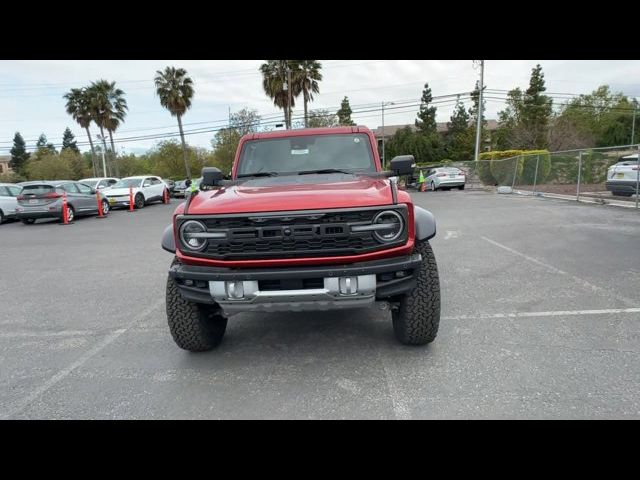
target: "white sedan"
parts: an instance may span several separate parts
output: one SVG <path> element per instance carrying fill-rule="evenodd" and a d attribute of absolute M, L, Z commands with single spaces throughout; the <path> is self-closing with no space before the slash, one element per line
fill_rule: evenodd
<path fill-rule="evenodd" d="M 147 204 L 154 201 L 163 201 L 165 190 L 169 190 L 167 186 L 158 176 L 134 176 L 121 179 L 110 188 L 104 191 L 111 207 L 129 207 L 129 201 L 130 191 L 131 189 L 134 201 L 134 207 L 138 209 L 142 208 Z"/>
<path fill-rule="evenodd" d="M 4 222 L 5 219 L 10 218 L 15 218 L 16 214 L 17 196 L 21 193 L 22 187 L 18 185 L 12 184 L 0 183 L 0 224 Z"/>
<path fill-rule="evenodd" d="M 96 190 L 102 190 L 106 188 L 109 188 L 118 182 L 119 180 L 118 178 L 108 177 L 96 177 L 94 178 L 87 178 L 79 180 L 79 182 L 89 186 Z"/>
<path fill-rule="evenodd" d="M 464 172 L 458 168 L 454 167 L 439 167 L 428 170 L 425 176 L 426 187 L 433 191 L 440 189 L 458 188 L 460 190 L 464 190 L 465 187 L 466 177 Z"/>

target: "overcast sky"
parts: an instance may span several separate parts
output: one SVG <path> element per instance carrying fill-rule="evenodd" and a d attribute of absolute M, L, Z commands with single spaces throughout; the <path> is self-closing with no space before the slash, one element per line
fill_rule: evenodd
<path fill-rule="evenodd" d="M 128 61 L 0 61 L 0 155 L 6 155 L 11 146 L 14 133 L 20 130 L 30 149 L 43 131 L 51 142 L 60 143 L 64 129 L 69 126 L 80 142 L 87 142 L 86 134 L 65 112 L 63 94 L 71 88 L 84 86 L 91 81 L 103 78 L 117 83 L 126 93 L 129 111 L 124 124 L 115 134 L 118 151 L 141 153 L 157 144 L 159 139 L 125 140 L 129 137 L 177 133 L 177 121 L 160 106 L 153 87 L 153 78 L 156 71 L 168 65 L 185 68 L 194 81 L 196 91 L 192 107 L 184 117 L 185 130 L 213 130 L 227 122 L 229 108 L 233 112 L 245 107 L 258 110 L 268 123 L 282 118 L 282 114 L 263 93 L 259 68 L 263 60 L 230 60 L 184 61 L 178 60 Z M 320 85 L 320 93 L 309 108 L 337 110 L 342 98 L 347 94 L 355 114 L 351 117 L 358 123 L 374 129 L 382 124 L 380 102 L 399 102 L 385 108 L 385 125 L 412 123 L 417 109 L 410 101 L 419 102 L 424 83 L 429 82 L 434 97 L 472 91 L 480 73 L 471 60 L 439 61 L 407 60 L 322 60 L 324 78 Z M 488 90 L 486 118 L 496 118 L 497 112 L 504 107 L 504 92 L 517 86 L 527 88 L 531 69 L 539 62 L 543 67 L 548 92 L 556 94 L 573 94 L 588 93 L 603 83 L 632 97 L 640 96 L 640 61 L 589 61 L 533 60 L 497 61 L 487 60 L 485 64 L 485 85 Z M 209 148 L 215 131 L 188 135 L 187 140 L 192 145 Z M 456 97 L 446 97 L 438 109 L 438 121 L 448 121 Z M 294 111 L 294 117 L 303 114 L 301 97 Z M 97 127 L 92 126 L 92 134 L 98 133 Z"/>

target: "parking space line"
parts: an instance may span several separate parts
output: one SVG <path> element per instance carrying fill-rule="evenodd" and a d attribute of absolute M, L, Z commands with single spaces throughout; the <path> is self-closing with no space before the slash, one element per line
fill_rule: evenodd
<path fill-rule="evenodd" d="M 112 330 L 105 331 L 79 330 L 64 330 L 62 331 L 49 331 L 19 332 L 6 332 L 0 333 L 0 339 L 5 338 L 27 338 L 50 337 L 80 336 L 99 335 L 115 332 Z"/>
<path fill-rule="evenodd" d="M 135 317 L 128 327 L 116 330 L 109 334 L 92 348 L 83 354 L 75 361 L 46 381 L 27 396 L 22 398 L 6 412 L 0 414 L 0 419 L 8 419 L 20 413 L 39 397 L 93 357 L 118 338 L 133 326 L 152 314 L 158 307 L 164 303 L 164 299 L 153 304 Z"/>
<path fill-rule="evenodd" d="M 509 247 L 489 238 L 481 235 L 480 238 L 489 243 L 500 248 L 525 259 L 530 262 L 543 267 L 553 272 L 567 277 L 582 285 L 595 291 L 603 292 L 617 299 L 628 306 L 633 307 L 638 304 L 640 300 L 636 300 L 628 298 L 610 290 L 593 284 L 579 277 L 570 274 L 564 271 L 530 256 Z"/>
<path fill-rule="evenodd" d="M 527 312 L 502 313 L 488 314 L 464 315 L 442 317 L 442 320 L 454 320 L 481 319 L 523 318 L 532 317 L 576 316 L 600 315 L 617 314 L 636 314 L 640 313 L 640 308 L 620 308 L 616 309 L 605 309 L 583 310 L 553 311 Z"/>

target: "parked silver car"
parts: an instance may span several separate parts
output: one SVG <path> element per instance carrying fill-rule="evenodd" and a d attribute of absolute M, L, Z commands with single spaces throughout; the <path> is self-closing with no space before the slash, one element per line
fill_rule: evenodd
<path fill-rule="evenodd" d="M 25 224 L 33 224 L 39 218 L 62 218 L 63 193 L 67 198 L 67 210 L 68 220 L 72 221 L 76 216 L 98 214 L 97 190 L 79 182 L 65 180 L 31 183 L 24 186 L 21 193 L 17 198 L 16 216 Z M 109 211 L 109 204 L 103 192 L 99 192 L 103 212 L 106 216 Z"/>
<path fill-rule="evenodd" d="M 608 168 L 606 185 L 606 189 L 610 191 L 615 196 L 624 196 L 628 197 L 636 193 L 638 178 L 638 171 L 640 167 L 638 160 L 638 153 L 620 158 L 616 164 Z"/>
<path fill-rule="evenodd" d="M 14 218 L 16 214 L 17 198 L 20 193 L 21 193 L 22 187 L 16 184 L 0 183 L 0 224 L 4 223 L 5 219 Z"/>
<path fill-rule="evenodd" d="M 87 185 L 95 189 L 100 190 L 107 188 L 109 188 L 119 181 L 119 178 L 109 177 L 96 177 L 92 178 L 87 178 L 79 180 L 79 182 Z"/>
<path fill-rule="evenodd" d="M 425 176 L 426 187 L 433 191 L 440 189 L 444 189 L 457 188 L 464 191 L 466 181 L 466 177 L 464 172 L 458 168 L 454 167 L 436 167 L 438 168 L 433 168 L 428 171 Z"/>

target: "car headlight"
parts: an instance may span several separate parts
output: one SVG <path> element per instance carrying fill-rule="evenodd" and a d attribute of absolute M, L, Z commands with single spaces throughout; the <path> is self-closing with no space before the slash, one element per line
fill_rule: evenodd
<path fill-rule="evenodd" d="M 201 251 L 205 246 L 207 241 L 205 236 L 202 234 L 206 234 L 206 226 L 201 222 L 193 220 L 189 220 L 182 224 L 179 232 L 182 243 L 189 249 L 195 251 Z"/>
<path fill-rule="evenodd" d="M 404 220 L 401 214 L 392 210 L 379 212 L 374 218 L 372 224 L 376 228 L 373 232 L 375 238 L 379 241 L 385 243 L 389 243 L 395 241 L 402 235 L 404 227 Z"/>

